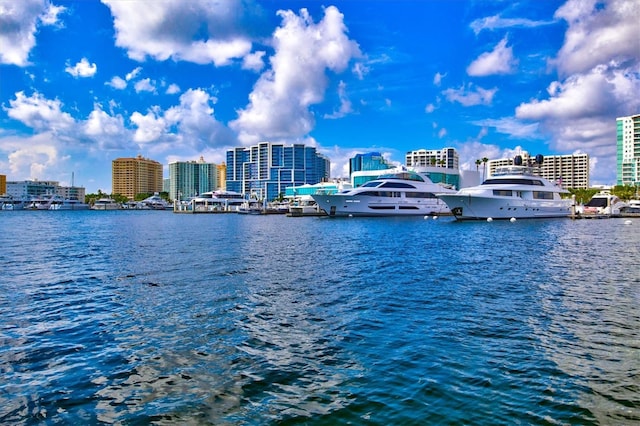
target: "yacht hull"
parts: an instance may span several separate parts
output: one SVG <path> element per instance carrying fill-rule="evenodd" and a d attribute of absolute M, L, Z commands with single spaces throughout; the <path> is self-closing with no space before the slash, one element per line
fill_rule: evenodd
<path fill-rule="evenodd" d="M 445 202 L 450 208 L 453 215 L 459 220 L 505 219 L 556 218 L 569 217 L 571 214 L 571 200 L 516 200 L 511 197 L 508 199 L 493 197 L 484 197 L 469 195 L 441 194 L 437 196 Z"/>
<path fill-rule="evenodd" d="M 321 209 L 325 211 L 329 216 L 409 216 L 442 215 L 451 213 L 446 204 L 436 198 L 424 199 L 417 198 L 410 201 L 404 198 L 399 198 L 395 201 L 390 201 L 389 198 L 379 197 L 370 197 L 360 196 L 354 197 L 335 194 L 333 195 L 314 195 L 313 197 Z"/>

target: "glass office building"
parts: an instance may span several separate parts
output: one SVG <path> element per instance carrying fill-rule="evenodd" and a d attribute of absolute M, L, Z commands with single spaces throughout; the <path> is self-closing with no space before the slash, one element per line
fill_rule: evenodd
<path fill-rule="evenodd" d="M 330 161 L 316 151 L 316 147 L 311 147 L 300 144 L 286 145 L 278 143 L 264 142 L 245 148 L 237 148 L 227 151 L 227 162 L 226 189 L 269 201 L 273 200 L 285 194 L 287 186 L 300 186 L 306 184 L 315 184 L 328 179 L 330 171 Z"/>
<path fill-rule="evenodd" d="M 617 142 L 617 185 L 623 185 L 640 186 L 640 114 L 631 116 L 616 118 Z"/>
<path fill-rule="evenodd" d="M 217 178 L 218 166 L 214 163 L 208 163 L 204 161 L 203 157 L 200 157 L 199 161 L 181 162 L 170 163 L 169 168 L 170 182 L 169 197 L 173 200 L 181 199 L 181 200 L 201 194 L 205 192 L 213 191 L 219 188 Z"/>

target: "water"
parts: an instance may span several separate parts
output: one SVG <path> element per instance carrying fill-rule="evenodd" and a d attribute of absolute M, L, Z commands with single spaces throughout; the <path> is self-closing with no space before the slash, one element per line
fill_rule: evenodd
<path fill-rule="evenodd" d="M 168 212 L 5 212 L 0 215 L 2 280 L 0 290 L 0 424 L 214 424 L 218 425 L 455 424 L 638 424 L 640 414 L 640 219 L 627 226 L 622 219 L 458 223 L 449 218 L 337 219 L 231 215 L 178 215 Z"/>

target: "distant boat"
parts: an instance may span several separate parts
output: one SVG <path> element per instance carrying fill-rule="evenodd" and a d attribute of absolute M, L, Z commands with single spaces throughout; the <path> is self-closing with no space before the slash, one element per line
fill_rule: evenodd
<path fill-rule="evenodd" d="M 596 194 L 583 206 L 578 209 L 578 213 L 585 216 L 619 216 L 623 208 L 629 207 L 629 204 L 624 202 L 618 197 L 606 191 L 599 192 L 601 193 Z"/>
<path fill-rule="evenodd" d="M 155 210 L 166 210 L 171 209 L 174 207 L 170 204 L 157 193 L 153 193 L 155 194 L 143 200 L 138 203 L 141 207 L 139 208 L 145 208 Z"/>
<path fill-rule="evenodd" d="M 445 203 L 435 196 L 440 193 L 452 193 L 456 191 L 432 182 L 426 174 L 412 171 L 401 170 L 390 174 L 383 175 L 358 187 L 333 194 L 312 194 L 313 200 L 330 216 L 404 216 L 450 214 L 449 209 Z"/>
<path fill-rule="evenodd" d="M 0 198 L 0 210 L 12 211 L 17 210 L 23 210 L 28 202 L 25 200 L 8 195 L 2 195 Z"/>
<path fill-rule="evenodd" d="M 89 205 L 79 201 L 79 200 L 66 199 L 58 194 L 45 194 L 38 197 L 33 198 L 28 202 L 26 204 L 24 208 L 30 210 L 85 210 L 89 209 Z"/>
<path fill-rule="evenodd" d="M 91 207 L 92 210 L 118 210 L 122 208 L 122 205 L 111 198 L 100 198 L 94 202 L 94 203 Z"/>
<path fill-rule="evenodd" d="M 464 188 L 453 194 L 439 194 L 438 197 L 448 205 L 453 215 L 459 220 L 540 218 L 570 217 L 573 201 L 568 198 L 562 198 L 562 194 L 570 194 L 566 190 L 533 173 L 532 167 L 523 165 L 521 157 L 517 156 L 514 160 L 514 165 L 498 167 L 493 175 L 481 184 L 476 186 Z M 536 162 L 542 164 L 542 156 L 536 156 Z"/>
<path fill-rule="evenodd" d="M 231 191 L 218 190 L 216 191 L 209 191 L 193 197 L 179 203 L 179 211 L 208 212 L 237 212 L 238 208 L 244 203 L 245 199 L 243 194 Z"/>

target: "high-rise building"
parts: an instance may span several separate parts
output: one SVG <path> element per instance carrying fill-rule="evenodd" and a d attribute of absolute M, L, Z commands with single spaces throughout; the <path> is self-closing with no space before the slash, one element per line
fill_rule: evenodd
<path fill-rule="evenodd" d="M 617 138 L 617 185 L 625 185 L 640 186 L 640 113 L 632 116 L 616 118 Z"/>
<path fill-rule="evenodd" d="M 6 180 L 6 175 L 0 175 L 0 195 L 6 194 L 7 193 Z"/>
<path fill-rule="evenodd" d="M 198 161 L 182 162 L 169 163 L 170 186 L 169 193 L 169 197 L 174 200 L 179 199 L 184 199 L 207 192 L 212 191 L 218 188 L 217 179 L 217 165 L 214 163 L 209 163 L 205 162 L 202 156 Z"/>
<path fill-rule="evenodd" d="M 237 148 L 227 151 L 227 157 L 226 190 L 233 191 L 254 196 L 260 199 L 272 200 L 285 193 L 288 186 L 297 186 L 305 184 L 315 184 L 329 178 L 330 168 L 330 163 L 327 158 L 317 153 L 315 147 L 310 147 L 300 144 L 286 145 L 279 143 L 264 142 L 245 148 Z"/>
<path fill-rule="evenodd" d="M 443 148 L 439 150 L 430 150 L 422 149 L 406 152 L 405 162 L 407 167 L 429 167 L 427 166 L 443 167 L 458 170 L 459 168 L 459 157 L 457 151 L 453 148 Z"/>
<path fill-rule="evenodd" d="M 364 154 L 356 154 L 354 157 L 350 158 L 349 169 L 349 173 L 350 177 L 353 172 L 362 171 L 385 170 L 395 167 L 387 161 L 380 152 L 371 152 Z"/>
<path fill-rule="evenodd" d="M 163 187 L 163 175 L 162 164 L 156 161 L 139 156 L 132 158 L 119 158 L 112 161 L 112 193 L 125 196 L 130 200 L 134 200 L 137 194 L 152 194 L 156 192 L 161 192 Z"/>
<path fill-rule="evenodd" d="M 543 156 L 542 164 L 538 165 L 534 163 L 534 158 L 530 156 L 528 152 L 524 151 L 518 155 L 522 156 L 523 164 L 532 164 L 533 173 L 550 181 L 558 184 L 565 188 L 581 188 L 585 189 L 590 187 L 589 172 L 589 154 L 551 155 Z M 497 167 L 512 165 L 515 163 L 513 158 L 494 159 L 488 162 L 488 173 L 487 177 L 493 175 Z"/>
<path fill-rule="evenodd" d="M 226 188 L 226 174 L 227 168 L 225 163 L 223 163 L 216 166 L 216 175 L 217 189 L 225 190 Z"/>

